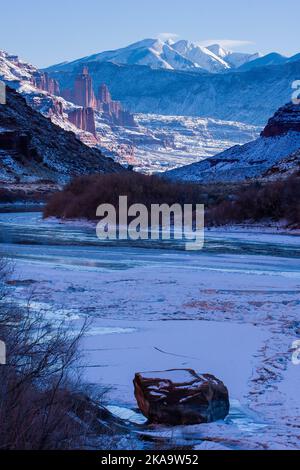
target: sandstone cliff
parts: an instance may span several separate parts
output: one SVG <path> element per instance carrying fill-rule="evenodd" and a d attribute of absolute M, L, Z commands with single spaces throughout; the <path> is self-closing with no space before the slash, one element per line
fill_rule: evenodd
<path fill-rule="evenodd" d="M 72 176 L 99 173 L 121 172 L 125 169 L 105 156 L 100 151 L 88 147 L 79 141 L 73 132 L 68 132 L 54 124 L 50 120 L 31 108 L 17 92 L 7 87 L 7 103 L 0 106 L 0 182 L 29 182 L 48 181 L 56 183 L 66 183 Z"/>

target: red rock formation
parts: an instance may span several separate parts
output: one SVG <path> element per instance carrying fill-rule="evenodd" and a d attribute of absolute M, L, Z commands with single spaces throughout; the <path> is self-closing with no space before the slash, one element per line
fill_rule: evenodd
<path fill-rule="evenodd" d="M 68 118 L 70 122 L 80 129 L 87 131 L 96 136 L 95 119 L 94 112 L 93 108 L 88 107 L 90 108 L 78 108 L 72 111 L 68 114 Z"/>
<path fill-rule="evenodd" d="M 77 75 L 74 86 L 73 101 L 74 103 L 85 108 L 97 108 L 97 103 L 94 92 L 92 79 L 88 72 L 88 68 L 84 66 L 82 73 Z"/>
<path fill-rule="evenodd" d="M 60 88 L 58 82 L 54 79 L 50 77 L 48 73 L 44 72 L 37 72 L 33 75 L 32 80 L 32 82 L 35 87 L 39 89 L 47 92 L 53 95 L 59 96 L 60 94 Z"/>
<path fill-rule="evenodd" d="M 26 99 L 27 103 L 34 109 L 39 110 L 37 111 L 43 110 L 43 114 L 49 117 L 54 116 L 64 117 L 64 109 L 62 101 L 58 98 L 52 95 L 39 93 L 41 94 L 27 94 Z"/>
<path fill-rule="evenodd" d="M 53 98 L 52 101 L 52 105 L 49 109 L 49 114 L 58 115 L 63 117 L 64 115 L 64 110 L 62 102 L 60 100 Z"/>
<path fill-rule="evenodd" d="M 99 87 L 98 96 L 98 100 L 100 104 L 109 104 L 112 102 L 112 98 L 108 88 L 107 85 L 103 84 Z"/>
<path fill-rule="evenodd" d="M 99 88 L 98 92 L 97 103 L 98 110 L 103 112 L 104 116 L 111 124 L 120 126 L 129 127 L 137 127 L 133 115 L 127 111 L 123 110 L 120 102 L 112 100 L 110 92 L 106 84 L 102 84 Z"/>
<path fill-rule="evenodd" d="M 70 89 L 66 89 L 61 92 L 61 95 L 66 101 L 73 102 L 73 91 Z"/>
<path fill-rule="evenodd" d="M 280 135 L 285 134 L 291 131 L 298 132 L 300 133 L 300 105 L 289 103 L 278 110 L 275 114 L 269 121 L 263 132 L 261 134 L 262 137 L 272 137 Z"/>
<path fill-rule="evenodd" d="M 56 183 L 65 184 L 69 181 L 71 177 L 90 174 L 124 171 L 122 167 L 105 156 L 99 151 L 82 144 L 74 133 L 66 131 L 53 123 L 39 112 L 35 111 L 17 91 L 7 87 L 7 105 L 0 105 L 0 177 L 2 181 L 13 182 L 37 182 L 43 180 L 51 180 Z M 86 133 L 89 137 L 93 135 Z"/>
<path fill-rule="evenodd" d="M 82 73 L 78 74 L 75 80 L 74 90 L 66 89 L 62 92 L 62 96 L 68 101 L 70 101 L 83 108 L 83 111 L 77 110 L 74 111 L 69 114 L 69 118 L 71 122 L 81 129 L 87 130 L 96 136 L 94 114 L 92 114 L 91 110 L 97 110 L 102 112 L 104 117 L 111 125 L 131 127 L 136 127 L 134 116 L 130 113 L 122 109 L 121 103 L 118 101 L 114 101 L 107 86 L 103 84 L 99 87 L 97 97 L 95 95 L 93 87 L 93 82 L 87 67 L 84 67 Z M 89 111 L 84 111 L 89 108 Z"/>
<path fill-rule="evenodd" d="M 119 124 L 118 125 L 126 127 L 137 127 L 137 125 L 134 119 L 134 116 L 129 112 L 124 110 L 120 110 L 122 111 L 119 114 L 119 118 L 118 120 Z"/>
<path fill-rule="evenodd" d="M 228 390 L 222 382 L 213 376 L 208 374 L 200 375 L 193 370 L 189 369 L 182 370 L 174 370 L 136 374 L 134 381 L 135 395 L 141 412 L 149 419 L 150 423 L 173 425 L 187 425 L 207 423 L 225 419 L 229 412 L 230 407 Z"/>

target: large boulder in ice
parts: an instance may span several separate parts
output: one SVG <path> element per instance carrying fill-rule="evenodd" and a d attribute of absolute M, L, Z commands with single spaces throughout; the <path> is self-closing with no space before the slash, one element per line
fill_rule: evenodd
<path fill-rule="evenodd" d="M 199 375 L 194 370 L 188 369 L 176 369 L 160 372 L 137 373 L 134 380 L 135 396 L 141 411 L 148 419 L 150 423 L 173 425 L 190 425 L 214 422 L 218 420 L 223 420 L 228 415 L 230 406 L 228 390 L 222 382 L 213 376 L 208 374 Z"/>

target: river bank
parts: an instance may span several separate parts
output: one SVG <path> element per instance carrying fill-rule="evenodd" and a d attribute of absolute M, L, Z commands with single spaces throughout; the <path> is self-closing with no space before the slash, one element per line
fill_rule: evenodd
<path fill-rule="evenodd" d="M 137 412 L 132 383 L 134 373 L 141 370 L 192 367 L 203 373 L 215 373 L 229 387 L 231 399 L 231 413 L 225 423 L 169 429 L 160 427 L 145 427 L 136 433 L 167 441 L 176 441 L 176 445 L 199 447 L 236 449 L 295 448 L 299 446 L 299 428 L 297 422 L 300 411 L 299 394 L 300 369 L 291 363 L 291 344 L 300 336 L 299 311 L 300 274 L 299 269 L 300 245 L 298 237 L 276 234 L 231 233 L 219 231 L 208 231 L 205 249 L 197 254 L 185 252 L 181 247 L 170 244 L 134 246 L 102 243 L 96 238 L 94 227 L 43 220 L 40 213 L 0 214 L 0 253 L 13 259 L 15 270 L 13 276 L 14 284 L 10 286 L 11 297 L 22 304 L 32 292 L 32 308 L 41 309 L 54 321 L 61 316 L 72 320 L 75 331 L 85 317 L 92 320 L 91 328 L 83 343 L 82 349 L 85 379 L 92 386 L 107 389 L 106 406 L 114 413 L 139 424 L 144 423 L 142 416 Z"/>

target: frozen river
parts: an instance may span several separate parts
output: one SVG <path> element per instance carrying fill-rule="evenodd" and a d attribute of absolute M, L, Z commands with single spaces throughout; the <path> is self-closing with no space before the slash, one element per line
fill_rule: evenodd
<path fill-rule="evenodd" d="M 300 334 L 300 237 L 278 234 L 210 231 L 206 233 L 205 249 L 200 252 L 186 252 L 179 242 L 122 244 L 100 242 L 96 237 L 94 226 L 83 223 L 60 223 L 54 220 L 43 221 L 40 213 L 1 213 L 0 218 L 0 254 L 14 259 L 16 284 L 11 293 L 21 303 L 28 295 L 28 286 L 34 287 L 34 306 L 46 309 L 53 319 L 66 316 L 75 322 L 86 316 L 93 320 L 91 328 L 83 343 L 85 366 L 84 375 L 87 381 L 98 386 L 109 387 L 107 399 L 110 409 L 120 414 L 127 410 L 136 416 L 132 382 L 135 371 L 191 367 L 202 373 L 213 373 L 225 382 L 230 391 L 232 406 L 231 414 L 227 422 L 201 427 L 189 427 L 176 430 L 178 440 L 187 440 L 201 446 L 204 437 L 221 442 L 227 448 L 271 448 L 296 448 L 299 436 L 295 423 L 300 409 L 299 392 L 300 367 L 291 366 L 291 344 Z"/>

